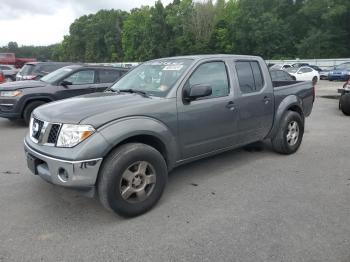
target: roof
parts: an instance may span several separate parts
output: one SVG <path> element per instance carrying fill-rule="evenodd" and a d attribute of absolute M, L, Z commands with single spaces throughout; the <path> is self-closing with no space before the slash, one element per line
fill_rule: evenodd
<path fill-rule="evenodd" d="M 99 65 L 101 66 L 95 65 L 79 64 L 73 64 L 66 66 L 74 69 L 77 68 L 84 68 L 99 69 L 103 69 L 101 68 L 105 69 L 120 70 L 128 71 L 129 69 L 130 68 L 119 67 L 107 66 Z"/>
<path fill-rule="evenodd" d="M 156 59 L 152 59 L 155 60 L 163 60 L 168 59 L 166 60 L 173 59 L 190 59 L 194 60 L 211 59 L 220 58 L 220 59 L 224 58 L 243 59 L 257 59 L 257 58 L 261 59 L 261 57 L 257 56 L 244 55 L 226 54 L 204 54 L 202 55 L 194 55 L 182 56 L 168 57 Z"/>

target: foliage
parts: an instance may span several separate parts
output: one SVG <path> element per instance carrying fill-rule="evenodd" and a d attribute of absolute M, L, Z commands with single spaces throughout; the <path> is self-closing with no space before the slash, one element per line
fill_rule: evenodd
<path fill-rule="evenodd" d="M 46 59 L 66 61 L 95 62 L 139 61 L 162 57 L 180 55 L 208 53 L 228 53 L 260 55 L 266 59 L 293 58 L 337 58 L 350 56 L 350 1 L 337 0 L 206 0 L 201 2 L 190 0 L 176 0 L 165 6 L 158 0 L 154 6 L 143 6 L 127 12 L 116 10 L 102 10 L 97 13 L 83 16 L 75 20 L 70 27 L 70 32 L 61 43 L 45 47 L 23 46 L 19 48 L 16 42 L 10 42 L 7 47 L 0 48 L 0 52 L 14 52 L 20 57 L 36 57 L 41 60 Z"/>

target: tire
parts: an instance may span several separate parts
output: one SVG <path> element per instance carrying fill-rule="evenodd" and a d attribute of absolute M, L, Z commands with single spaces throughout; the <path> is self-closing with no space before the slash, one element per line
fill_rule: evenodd
<path fill-rule="evenodd" d="M 280 126 L 275 136 L 272 140 L 272 146 L 275 152 L 282 154 L 292 154 L 297 151 L 301 144 L 304 132 L 304 123 L 299 113 L 292 111 L 287 111 L 281 119 Z M 289 138 L 286 137 L 289 136 Z"/>
<path fill-rule="evenodd" d="M 350 116 L 350 94 L 345 94 L 341 96 L 339 100 L 340 109 L 343 113 L 344 115 L 349 116 Z"/>
<path fill-rule="evenodd" d="M 132 217 L 140 215 L 150 210 L 158 201 L 161 197 L 166 185 L 168 177 L 167 165 L 162 155 L 157 150 L 150 146 L 139 143 L 129 143 L 120 146 L 110 153 L 105 160 L 101 169 L 97 183 L 97 188 L 100 201 L 104 207 L 111 210 L 117 214 L 124 217 Z M 121 191 L 125 192 L 124 197 Z M 142 163 L 144 168 L 140 167 Z"/>
<path fill-rule="evenodd" d="M 33 101 L 35 102 L 30 102 L 25 108 L 23 112 L 23 118 L 26 125 L 29 125 L 31 115 L 34 110 L 35 109 L 40 106 L 46 103 L 42 101 Z"/>
<path fill-rule="evenodd" d="M 340 95 L 339 102 L 338 109 L 341 110 L 341 101 L 342 97 Z"/>
<path fill-rule="evenodd" d="M 318 82 L 318 79 L 315 75 L 312 79 L 312 83 L 315 84 Z"/>

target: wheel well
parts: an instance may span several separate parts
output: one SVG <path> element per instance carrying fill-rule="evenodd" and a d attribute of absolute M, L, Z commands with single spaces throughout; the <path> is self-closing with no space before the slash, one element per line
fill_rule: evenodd
<path fill-rule="evenodd" d="M 293 105 L 295 106 L 290 106 L 292 107 L 288 108 L 288 111 L 293 111 L 299 113 L 302 118 L 303 119 L 304 119 L 304 115 L 302 110 L 299 106 Z"/>
<path fill-rule="evenodd" d="M 48 98 L 40 98 L 36 99 L 33 99 L 26 101 L 22 109 L 22 114 L 21 114 L 23 118 L 23 114 L 25 109 L 30 103 L 39 101 L 48 103 L 51 102 L 52 102 L 52 100 Z"/>
<path fill-rule="evenodd" d="M 169 165 L 168 160 L 169 160 L 168 157 L 166 147 L 164 143 L 158 138 L 154 136 L 150 135 L 138 135 L 125 139 L 127 140 L 124 140 L 115 146 L 111 151 L 117 147 L 118 147 L 121 145 L 128 143 L 142 143 L 150 146 L 154 148 L 159 151 L 165 160 L 167 164 L 168 165 Z"/>

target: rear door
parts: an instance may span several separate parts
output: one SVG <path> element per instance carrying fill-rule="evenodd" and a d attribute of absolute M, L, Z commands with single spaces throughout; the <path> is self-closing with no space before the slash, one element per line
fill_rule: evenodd
<path fill-rule="evenodd" d="M 265 80 L 263 76 L 263 68 L 260 67 L 259 61 L 253 60 L 239 60 L 235 62 L 235 67 L 237 78 L 237 85 L 239 86 L 240 94 L 239 98 L 237 99 L 237 103 L 239 110 L 239 118 L 238 127 L 240 143 L 244 144 L 261 140 L 266 136 L 272 127 L 274 114 L 274 100 L 272 84 L 271 84 L 270 79 Z M 268 71 L 264 67 L 265 75 L 268 75 Z"/>
<path fill-rule="evenodd" d="M 68 87 L 61 88 L 57 95 L 60 99 L 62 99 L 77 96 L 95 92 L 96 74 L 96 73 L 95 69 L 82 69 L 77 71 L 76 71 L 64 79 L 62 80 L 69 82 L 73 84 L 66 86 Z"/>

